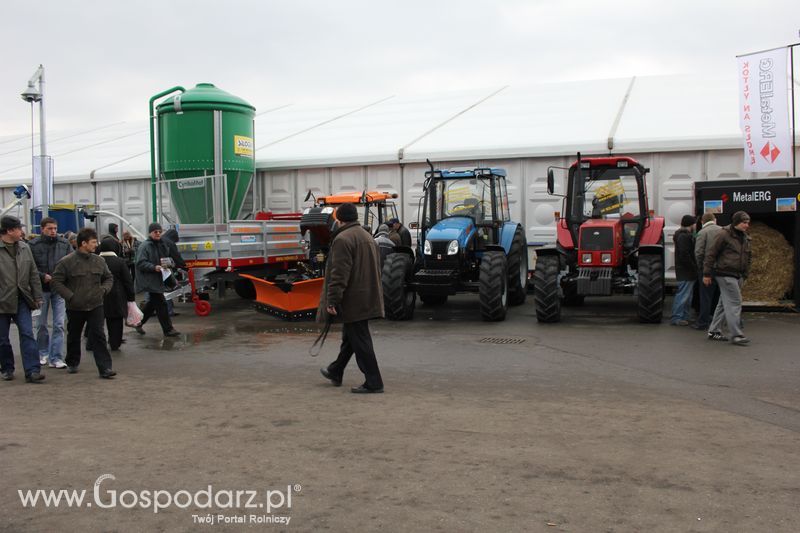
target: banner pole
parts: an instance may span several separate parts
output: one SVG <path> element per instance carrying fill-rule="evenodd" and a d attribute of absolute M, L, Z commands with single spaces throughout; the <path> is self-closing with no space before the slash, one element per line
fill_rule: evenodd
<path fill-rule="evenodd" d="M 795 117 L 795 106 L 794 73 L 794 63 L 793 54 L 794 48 L 797 44 L 789 45 L 790 53 L 790 74 L 791 80 L 790 84 L 791 92 L 791 104 L 792 113 L 791 111 L 792 127 L 792 154 L 793 170 L 792 175 L 796 177 L 797 176 L 796 165 L 796 140 Z"/>

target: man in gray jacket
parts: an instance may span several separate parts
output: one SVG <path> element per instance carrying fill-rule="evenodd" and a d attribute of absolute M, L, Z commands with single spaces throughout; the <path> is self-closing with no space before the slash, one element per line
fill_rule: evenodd
<path fill-rule="evenodd" d="M 350 389 L 354 393 L 382 393 L 384 388 L 368 326 L 368 320 L 384 316 L 378 248 L 370 234 L 359 224 L 356 207 L 349 202 L 338 207 L 336 214 L 339 225 L 332 238 L 317 317 L 320 322 L 335 319 L 343 322 L 343 334 L 338 358 L 327 367 L 321 369 L 322 375 L 337 386 L 341 385 L 345 369 L 354 352 L 359 369 L 365 376 L 365 381 L 361 386 Z"/>
<path fill-rule="evenodd" d="M 37 346 L 33 333 L 31 309 L 38 309 L 42 299 L 42 292 L 38 273 L 33 256 L 27 244 L 22 241 L 23 227 L 19 219 L 12 216 L 3 216 L 0 220 L 0 375 L 5 382 L 14 379 L 14 359 L 9 337 L 10 325 L 12 321 L 16 323 L 19 331 L 19 341 L 26 381 L 30 383 L 40 383 L 45 377 L 41 372 Z"/>
<path fill-rule="evenodd" d="M 40 221 L 41 235 L 32 241 L 30 245 L 39 274 L 43 290 L 43 302 L 37 328 L 37 341 L 39 349 L 40 364 L 44 365 L 48 363 L 51 368 L 67 368 L 62 356 L 63 352 L 65 326 L 65 303 L 62 297 L 55 292 L 50 290 L 50 283 L 56 264 L 73 250 L 69 242 L 57 234 L 58 227 L 55 218 L 45 217 Z M 52 337 L 48 330 L 48 313 L 52 308 Z"/>
<path fill-rule="evenodd" d="M 707 251 L 722 229 L 716 222 L 716 217 L 713 213 L 707 212 L 702 215 L 701 220 L 702 226 L 696 237 L 694 249 L 694 253 L 699 275 L 700 281 L 698 289 L 700 300 L 699 311 L 696 322 L 693 326 L 696 329 L 706 330 L 710 324 L 712 310 L 716 307 L 719 297 L 719 288 L 716 280 L 712 278 L 711 285 L 707 286 L 702 282 L 703 272 L 703 265 Z"/>
<path fill-rule="evenodd" d="M 113 284 L 113 276 L 104 259 L 94 253 L 98 245 L 97 232 L 91 228 L 84 228 L 79 231 L 76 239 L 77 247 L 76 251 L 65 257 L 57 264 L 51 280 L 51 287 L 65 299 L 67 311 L 68 321 L 66 365 L 70 374 L 77 373 L 81 358 L 81 338 L 84 326 L 87 328 L 89 344 L 93 347 L 93 354 L 100 377 L 106 379 L 112 379 L 116 374 L 112 369 L 112 362 L 104 331 L 104 297 L 111 291 Z"/>

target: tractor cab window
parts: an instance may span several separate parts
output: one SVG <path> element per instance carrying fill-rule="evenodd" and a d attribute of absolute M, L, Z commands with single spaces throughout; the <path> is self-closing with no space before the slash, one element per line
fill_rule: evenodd
<path fill-rule="evenodd" d="M 437 196 L 442 199 L 439 205 L 438 219 L 454 216 L 466 216 L 474 218 L 477 224 L 491 222 L 493 218 L 491 187 L 491 181 L 487 179 L 456 179 L 452 180 L 442 180 L 437 184 L 438 190 Z"/>
<path fill-rule="evenodd" d="M 364 226 L 369 228 L 373 232 L 377 231 L 378 223 L 378 216 L 377 211 L 378 207 L 373 205 L 368 207 L 364 206 L 359 207 L 359 210 L 365 210 L 365 215 L 363 223 Z"/>
<path fill-rule="evenodd" d="M 394 203 L 386 203 L 388 204 L 383 204 L 380 208 L 382 212 L 381 214 L 382 218 L 382 223 L 387 223 L 387 221 L 393 218 L 398 218 L 396 206 Z"/>
<path fill-rule="evenodd" d="M 633 175 L 627 176 L 618 176 L 611 179 L 587 179 L 585 196 L 584 213 L 585 218 L 603 219 L 640 217 L 640 212 L 638 188 L 636 179 Z"/>

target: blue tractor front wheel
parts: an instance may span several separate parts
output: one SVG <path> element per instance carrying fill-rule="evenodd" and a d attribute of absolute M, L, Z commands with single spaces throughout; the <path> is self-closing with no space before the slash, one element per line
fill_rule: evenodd
<path fill-rule="evenodd" d="M 501 321 L 505 319 L 508 306 L 508 292 L 507 259 L 505 253 L 501 251 L 485 251 L 481 260 L 479 278 L 479 297 L 482 318 L 486 321 Z"/>

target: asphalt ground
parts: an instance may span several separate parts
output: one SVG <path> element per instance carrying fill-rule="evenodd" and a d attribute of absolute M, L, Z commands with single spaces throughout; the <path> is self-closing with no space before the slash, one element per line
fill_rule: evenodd
<path fill-rule="evenodd" d="M 127 344 L 113 355 L 117 380 L 99 380 L 90 356 L 75 375 L 49 368 L 45 385 L 24 384 L 19 361 L 16 381 L 0 383 L 0 530 L 7 531 L 485 531 L 719 531 L 800 532 L 800 371 L 797 314 L 745 313 L 745 330 L 753 343 L 745 348 L 706 340 L 705 333 L 682 327 L 638 324 L 631 297 L 588 300 L 583 307 L 566 308 L 560 324 L 537 324 L 532 301 L 510 310 L 505 323 L 482 323 L 475 297 L 464 294 L 437 308 L 420 306 L 412 322 L 373 321 L 373 336 L 386 388 L 385 394 L 364 396 L 348 392 L 362 380 L 353 360 L 341 388 L 333 387 L 318 374 L 336 355 L 340 333 L 335 327 L 319 358 L 308 355 L 318 329 L 310 323 L 287 323 L 255 312 L 241 300 L 215 302 L 211 317 L 195 317 L 189 304 L 178 305 L 178 339 L 162 339 L 156 320 L 148 323 L 145 337 L 126 329 Z M 23 505 L 19 492 L 41 489 L 87 491 L 83 505 Z M 257 523 L 281 518 L 289 524 Z M 158 498 L 162 509 L 146 502 Z"/>

